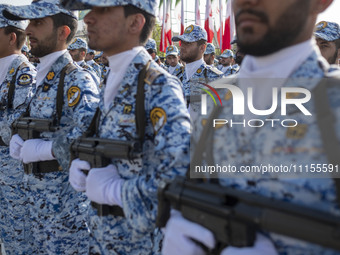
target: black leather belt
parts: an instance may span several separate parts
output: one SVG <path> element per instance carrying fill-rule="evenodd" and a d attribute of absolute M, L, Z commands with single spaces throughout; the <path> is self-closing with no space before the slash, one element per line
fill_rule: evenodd
<path fill-rule="evenodd" d="M 117 216 L 125 217 L 124 212 L 121 207 L 117 206 L 112 206 L 100 204 L 93 202 L 91 202 L 92 207 L 98 210 L 97 211 L 98 216 L 106 216 L 110 215 Z"/>
<path fill-rule="evenodd" d="M 35 162 L 27 164 L 23 164 L 24 166 L 24 170 L 25 174 L 35 174 L 48 173 L 61 171 L 62 169 L 57 160 L 51 160 L 49 161 L 45 161 Z"/>

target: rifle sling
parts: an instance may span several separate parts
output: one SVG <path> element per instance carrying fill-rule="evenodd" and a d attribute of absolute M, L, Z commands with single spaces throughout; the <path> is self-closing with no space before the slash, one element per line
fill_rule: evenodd
<path fill-rule="evenodd" d="M 135 114 L 136 129 L 141 147 L 144 140 L 146 121 L 145 116 L 145 95 L 144 90 L 145 78 L 150 66 L 151 61 L 149 61 L 143 68 L 140 72 L 138 78 L 137 93 L 136 97 Z M 117 206 L 112 206 L 100 204 L 94 203 L 96 202 L 91 202 L 92 207 L 96 209 L 98 216 L 104 216 L 111 215 L 125 217 L 124 212 L 121 207 Z M 94 135 L 99 136 L 99 126 L 101 114 L 100 108 L 98 107 L 90 124 L 88 130 L 84 134 L 85 137 L 93 136 Z"/>
<path fill-rule="evenodd" d="M 37 174 L 55 172 L 60 171 L 62 170 L 57 160 L 53 160 L 49 161 L 43 161 L 26 164 L 22 164 L 24 165 L 24 170 L 26 174 Z M 71 72 L 75 69 L 76 69 L 75 65 L 71 62 L 70 62 L 62 69 L 58 85 L 56 101 L 57 122 L 56 125 L 58 126 L 60 125 L 60 121 L 62 114 L 62 109 L 64 102 L 64 84 L 65 74 L 67 74 Z M 29 107 L 29 103 L 26 109 L 26 115 L 29 116 Z"/>
<path fill-rule="evenodd" d="M 8 109 L 12 109 L 13 107 L 13 103 L 15 90 L 15 86 L 16 78 L 19 68 L 20 67 L 18 67 L 15 73 L 12 77 L 8 91 L 8 100 L 7 105 Z"/>
<path fill-rule="evenodd" d="M 4 146 L 8 147 L 8 146 L 3 140 L 1 136 L 0 139 L 0 146 Z"/>
<path fill-rule="evenodd" d="M 151 61 L 148 61 L 148 62 L 143 68 L 139 74 L 138 79 L 138 83 L 136 101 L 135 113 L 136 129 L 141 145 L 143 144 L 144 140 L 146 122 L 145 115 L 145 98 L 144 87 L 146 74 L 149 69 Z"/>
<path fill-rule="evenodd" d="M 314 89 L 312 92 L 314 97 L 314 102 L 316 114 L 317 123 L 319 127 L 321 137 L 325 153 L 330 164 L 336 165 L 340 166 L 340 148 L 335 129 L 336 118 L 331 110 L 329 105 L 329 101 L 327 93 L 327 88 L 335 85 L 339 86 L 340 79 L 324 78 Z M 336 192 L 338 205 L 340 205 L 340 178 L 339 180 L 340 173 L 334 173 L 334 171 L 332 175 L 336 188 Z"/>
<path fill-rule="evenodd" d="M 60 120 L 62 116 L 62 109 L 64 102 L 64 84 L 65 74 L 67 74 L 71 72 L 77 68 L 72 64 L 74 63 L 70 62 L 63 68 L 61 72 L 59 81 L 58 85 L 57 96 L 56 106 L 57 118 L 57 123 L 58 127 L 60 124 Z"/>
<path fill-rule="evenodd" d="M 190 166 L 195 165 L 202 165 L 203 161 L 206 157 L 208 154 L 209 156 L 211 152 L 212 154 L 212 149 L 209 145 L 210 150 L 211 151 L 207 152 L 207 145 L 208 141 L 210 141 L 209 137 L 213 134 L 214 130 L 210 125 L 213 121 L 216 117 L 217 118 L 223 109 L 223 107 L 219 106 L 215 106 L 217 107 L 214 107 L 212 112 L 209 117 L 203 129 L 200 137 L 195 149 L 194 154 L 190 163 L 189 169 L 187 171 L 186 175 L 189 180 L 190 178 Z M 203 173 L 202 176 L 204 180 L 206 178 Z M 212 176 L 215 177 L 219 177 L 217 176 Z"/>

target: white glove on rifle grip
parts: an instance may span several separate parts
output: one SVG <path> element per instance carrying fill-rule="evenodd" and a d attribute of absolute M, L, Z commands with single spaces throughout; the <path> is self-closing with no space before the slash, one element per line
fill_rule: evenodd
<path fill-rule="evenodd" d="M 115 166 L 111 164 L 106 167 L 100 168 L 95 168 L 91 169 L 86 179 L 86 195 L 90 200 L 100 204 L 114 205 L 118 205 L 122 208 L 121 193 L 121 188 L 124 181 L 120 177 Z"/>
<path fill-rule="evenodd" d="M 230 246 L 224 249 L 221 253 L 221 255 L 272 255 L 279 255 L 270 239 L 258 233 L 256 236 L 256 240 L 254 246 L 252 247 L 238 248 Z"/>
<path fill-rule="evenodd" d="M 81 171 L 84 170 L 89 170 L 91 169 L 90 164 L 86 161 L 81 160 L 77 158 L 78 159 L 73 160 L 70 167 L 69 172 L 69 181 L 71 185 L 76 191 L 81 192 L 85 191 L 86 189 L 86 175 Z"/>
<path fill-rule="evenodd" d="M 197 224 L 187 220 L 182 216 L 180 212 L 172 210 L 170 218 L 165 228 L 164 233 L 165 234 L 163 243 L 162 252 L 163 255 L 173 255 L 177 254 L 184 255 L 204 255 L 206 254 L 200 246 L 191 240 L 191 238 L 203 244 L 207 247 L 211 249 L 215 248 L 215 239 L 211 231 Z"/>
<path fill-rule="evenodd" d="M 54 160 L 55 158 L 52 153 L 52 141 L 46 141 L 42 139 L 29 139 L 24 142 L 22 146 L 20 154 L 20 159 L 24 162 L 22 163 L 27 163 L 43 161 Z"/>
<path fill-rule="evenodd" d="M 19 159 L 20 161 L 20 155 L 21 149 L 24 143 L 24 140 L 17 134 L 16 134 L 11 137 L 11 138 L 9 146 L 10 152 L 10 156 L 15 159 Z"/>

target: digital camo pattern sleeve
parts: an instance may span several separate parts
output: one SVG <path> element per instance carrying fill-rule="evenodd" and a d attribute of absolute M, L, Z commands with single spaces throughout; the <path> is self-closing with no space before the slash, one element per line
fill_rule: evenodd
<path fill-rule="evenodd" d="M 70 160 L 69 146 L 73 140 L 82 135 L 89 125 L 91 121 L 99 102 L 99 94 L 97 86 L 90 74 L 84 70 L 77 69 L 65 76 L 64 97 L 64 104 L 62 117 L 61 119 L 62 129 L 55 133 L 52 150 L 59 163 L 63 169 L 68 169 L 69 160 Z"/>
<path fill-rule="evenodd" d="M 2 94 L 2 98 L 1 100 L 7 103 L 8 97 L 8 87 L 12 81 L 14 74 L 15 76 L 15 86 L 13 98 L 13 104 L 11 109 L 6 109 L 3 113 L 3 120 L 6 124 L 0 126 L 1 132 L 1 136 L 4 142 L 8 144 L 11 137 L 11 132 L 10 128 L 13 121 L 20 117 L 22 113 L 26 110 L 27 105 L 32 97 L 35 87 L 36 83 L 35 76 L 36 78 L 36 71 L 34 66 L 30 64 L 25 56 L 19 55 L 13 62 L 10 67 L 6 77 L 2 86 L 7 93 Z"/>

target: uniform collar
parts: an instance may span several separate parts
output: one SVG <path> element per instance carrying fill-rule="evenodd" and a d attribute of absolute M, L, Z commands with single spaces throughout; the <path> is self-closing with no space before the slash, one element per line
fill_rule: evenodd
<path fill-rule="evenodd" d="M 239 73 L 239 78 L 287 78 L 305 61 L 316 48 L 316 44 L 314 39 L 311 39 L 304 42 L 283 49 L 267 56 L 260 57 L 256 57 L 248 55 L 243 60 Z"/>
<path fill-rule="evenodd" d="M 52 66 L 60 56 L 61 56 L 67 52 L 66 48 L 65 50 L 57 51 L 49 54 L 43 57 L 39 58 L 40 62 L 38 66 L 37 67 L 37 74 L 36 78 L 37 82 L 37 86 L 41 85 L 42 82 L 48 73 Z"/>
<path fill-rule="evenodd" d="M 139 46 L 130 50 L 117 54 L 108 57 L 110 71 L 107 80 L 106 84 L 103 90 L 104 91 L 103 98 L 104 98 L 102 107 L 106 113 L 112 106 L 114 99 L 122 85 L 123 82 L 127 79 L 134 81 L 134 77 L 140 73 L 136 71 L 136 64 L 141 64 L 140 66 L 146 64 L 145 59 L 149 60 L 151 57 L 144 47 Z M 142 58 L 138 57 L 142 54 Z M 148 56 L 144 59 L 143 56 Z"/>
<path fill-rule="evenodd" d="M 205 63 L 203 59 L 203 56 L 202 58 L 196 61 L 189 63 L 188 62 L 185 67 L 186 77 L 188 81 L 196 72 L 199 68 L 200 67 Z"/>
<path fill-rule="evenodd" d="M 118 71 L 119 69 L 119 73 L 126 73 L 123 71 L 125 71 L 131 62 L 135 57 L 143 48 L 142 46 L 137 46 L 139 47 L 134 47 L 133 49 L 116 54 L 108 57 L 110 70 L 114 72 Z"/>
<path fill-rule="evenodd" d="M 81 65 L 85 64 L 85 61 L 83 60 L 76 62 L 79 66 L 83 66 Z"/>
<path fill-rule="evenodd" d="M 96 63 L 93 59 L 88 61 L 87 60 L 87 64 L 91 65 Z"/>
<path fill-rule="evenodd" d="M 15 70 L 14 69 L 12 73 L 11 69 L 12 63 L 16 57 L 17 58 L 20 55 L 16 54 L 12 54 L 12 55 L 2 58 L 0 58 L 0 85 L 2 84 L 6 77 L 7 72 L 8 73 L 11 74 L 15 72 Z"/>

